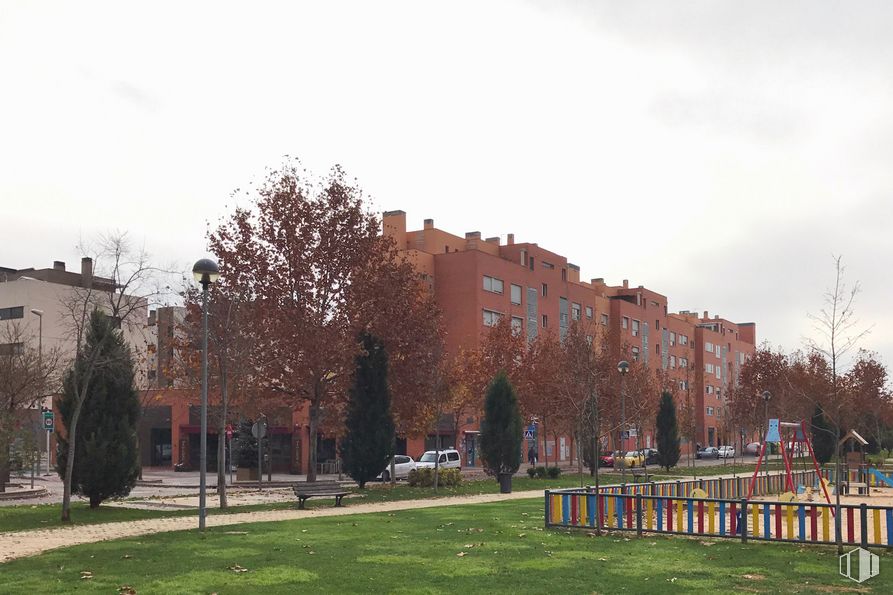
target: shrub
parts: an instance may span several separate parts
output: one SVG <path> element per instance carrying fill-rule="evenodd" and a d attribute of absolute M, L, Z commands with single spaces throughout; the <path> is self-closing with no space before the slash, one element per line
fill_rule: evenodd
<path fill-rule="evenodd" d="M 535 467 L 531 467 L 527 469 L 527 473 L 530 478 L 532 479 L 535 477 L 536 473 L 536 469 Z"/>
<path fill-rule="evenodd" d="M 542 466 L 537 466 L 535 472 L 536 476 L 538 479 L 542 479 L 546 477 L 547 475 L 547 471 L 546 467 Z"/>
<path fill-rule="evenodd" d="M 561 470 L 559 467 L 555 466 L 556 467 L 549 467 L 547 470 L 547 474 L 550 479 L 555 479 L 559 477 L 561 472 Z"/>
<path fill-rule="evenodd" d="M 433 487 L 434 483 L 434 468 L 423 468 L 410 471 L 408 478 L 409 485 L 413 487 Z M 454 487 L 459 486 L 462 482 L 462 476 L 459 469 L 449 468 L 451 469 L 440 469 L 439 474 L 438 483 L 439 487 Z"/>

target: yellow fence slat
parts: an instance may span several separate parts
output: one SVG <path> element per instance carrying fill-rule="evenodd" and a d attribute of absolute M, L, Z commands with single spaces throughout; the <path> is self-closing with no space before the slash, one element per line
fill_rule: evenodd
<path fill-rule="evenodd" d="M 881 544 L 881 517 L 879 509 L 876 509 L 872 511 L 873 513 L 873 534 L 874 544 Z"/>
<path fill-rule="evenodd" d="M 794 505 L 789 504 L 785 506 L 786 512 L 786 517 L 787 539 L 796 539 L 796 536 L 794 534 L 793 513 Z"/>
<path fill-rule="evenodd" d="M 755 537 L 759 536 L 759 506 L 756 504 L 752 504 L 752 529 L 751 534 Z"/>
<path fill-rule="evenodd" d="M 648 530 L 653 530 L 653 516 L 652 518 L 653 510 L 653 501 L 650 499 L 646 499 L 646 526 Z"/>
<path fill-rule="evenodd" d="M 822 516 L 822 541 L 831 541 L 830 536 L 830 519 L 832 508 L 821 508 Z"/>

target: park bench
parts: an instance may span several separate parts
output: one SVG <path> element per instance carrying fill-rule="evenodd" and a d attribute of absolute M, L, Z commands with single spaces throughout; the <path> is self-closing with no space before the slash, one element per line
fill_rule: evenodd
<path fill-rule="evenodd" d="M 351 493 L 336 481 L 322 481 L 318 482 L 302 482 L 292 487 L 295 495 L 299 501 L 299 509 L 305 509 L 304 502 L 311 497 L 335 497 L 335 507 L 340 507 L 342 498 Z"/>
<path fill-rule="evenodd" d="M 849 495 L 853 489 L 856 489 L 856 493 L 860 495 L 868 495 L 870 494 L 867 483 L 859 482 L 843 482 L 843 489 L 842 493 Z"/>
<path fill-rule="evenodd" d="M 635 467 L 632 468 L 632 472 L 634 483 L 639 483 L 639 479 L 644 480 L 644 482 L 649 482 L 651 475 L 647 473 L 647 471 L 645 468 Z"/>

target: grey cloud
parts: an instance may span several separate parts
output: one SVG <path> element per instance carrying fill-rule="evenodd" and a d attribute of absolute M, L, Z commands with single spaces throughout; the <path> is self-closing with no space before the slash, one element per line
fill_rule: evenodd
<path fill-rule="evenodd" d="M 135 106 L 143 110 L 153 113 L 157 111 L 160 106 L 159 101 L 148 91 L 138 86 L 123 80 L 110 81 L 110 89 L 114 94 Z"/>

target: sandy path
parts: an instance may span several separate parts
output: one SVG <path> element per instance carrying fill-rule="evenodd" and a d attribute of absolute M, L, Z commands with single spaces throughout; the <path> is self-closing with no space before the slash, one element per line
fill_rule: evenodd
<path fill-rule="evenodd" d="M 171 531 L 183 531 L 197 528 L 197 516 L 165 518 L 86 525 L 28 531 L 0 533 L 0 563 L 15 559 L 39 554 L 51 550 L 76 545 Z M 488 494 L 430 499 L 361 504 L 337 508 L 330 507 L 299 510 L 265 511 L 208 516 L 206 520 L 207 526 L 214 527 L 245 523 L 278 521 L 426 508 L 455 505 L 493 502 L 542 497 L 542 489 L 504 494 Z"/>

